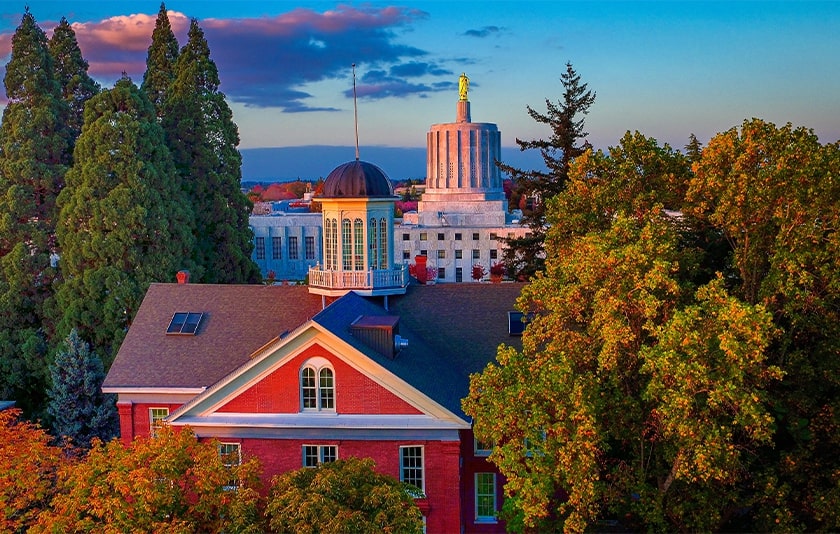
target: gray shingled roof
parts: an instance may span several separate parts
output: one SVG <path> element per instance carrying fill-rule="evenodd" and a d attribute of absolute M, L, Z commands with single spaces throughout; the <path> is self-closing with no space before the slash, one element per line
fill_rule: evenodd
<path fill-rule="evenodd" d="M 411 285 L 406 295 L 389 297 L 389 311 L 382 307 L 382 299 L 362 297 L 352 293 L 340 298 L 323 310 L 319 296 L 309 295 L 307 287 L 152 284 L 105 381 L 105 387 L 205 387 L 211 385 L 247 361 L 253 352 L 281 333 L 293 330 L 310 318 L 336 335 L 458 416 L 465 418 L 459 401 L 468 393 L 468 374 L 481 371 L 495 356 L 500 342 L 521 347 L 519 338 L 508 336 L 507 311 L 512 310 L 522 284 L 467 284 Z M 399 316 L 399 334 L 408 340 L 408 346 L 393 359 L 387 358 L 351 334 L 350 324 L 360 316 Z M 196 336 L 166 336 L 165 330 L 175 311 L 203 311 L 209 314 L 203 319 Z"/>
<path fill-rule="evenodd" d="M 248 360 L 253 352 L 281 333 L 292 330 L 321 311 L 321 297 L 310 294 L 306 286 L 221 285 L 156 283 L 150 286 L 104 382 L 103 387 L 206 388 Z M 166 335 L 166 329 L 175 312 L 205 312 L 196 335 Z"/>

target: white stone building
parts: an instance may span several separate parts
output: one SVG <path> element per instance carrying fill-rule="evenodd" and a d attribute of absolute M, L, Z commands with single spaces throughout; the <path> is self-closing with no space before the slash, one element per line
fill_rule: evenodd
<path fill-rule="evenodd" d="M 393 229 L 394 241 L 393 260 L 396 265 L 415 263 L 415 256 L 425 256 L 438 282 L 470 282 L 474 264 L 479 264 L 487 271 L 503 257 L 503 243 L 499 238 L 522 237 L 528 229 L 518 224 L 517 215 L 509 213 L 504 193 L 501 174 L 495 162 L 501 158 L 501 134 L 495 123 L 472 123 L 470 105 L 466 91 L 462 91 L 457 105 L 455 122 L 432 125 L 427 135 L 427 171 L 425 189 L 416 212 L 406 212 L 401 220 L 396 220 Z M 256 241 L 253 257 L 265 275 L 270 270 L 275 271 L 277 280 L 295 280 L 304 278 L 308 268 L 317 264 L 323 256 L 322 244 L 322 214 L 292 214 L 286 215 L 255 215 L 250 218 Z M 309 242 L 312 247 L 286 251 L 284 247 L 307 247 Z"/>

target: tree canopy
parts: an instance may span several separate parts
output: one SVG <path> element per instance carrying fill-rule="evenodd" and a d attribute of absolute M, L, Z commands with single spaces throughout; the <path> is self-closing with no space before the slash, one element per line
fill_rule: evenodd
<path fill-rule="evenodd" d="M 73 329 L 60 349 L 50 367 L 51 385 L 47 412 L 51 418 L 53 434 L 70 445 L 86 449 L 95 437 L 106 442 L 119 434 L 119 422 L 115 402 L 115 395 L 104 395 L 101 389 L 105 374 L 101 360 L 78 335 L 77 331 Z"/>
<path fill-rule="evenodd" d="M 127 78 L 122 78 L 113 89 L 104 91 L 90 100 L 85 112 L 85 127 L 76 145 L 74 166 L 67 174 L 67 185 L 60 195 L 61 217 L 58 236 L 62 250 L 61 267 L 64 279 L 56 294 L 60 316 L 58 330 L 66 335 L 76 327 L 80 336 L 92 344 L 109 366 L 150 282 L 173 281 L 177 270 L 189 267 L 192 248 L 192 214 L 185 199 L 159 124 L 151 104 L 143 93 Z"/>
<path fill-rule="evenodd" d="M 4 398 L 17 399 L 28 416 L 35 416 L 43 407 L 47 376 L 47 344 L 50 328 L 43 324 L 45 309 L 53 291 L 53 283 L 58 273 L 51 261 L 55 253 L 56 199 L 64 182 L 64 175 L 70 162 L 71 131 L 67 126 L 68 106 L 61 96 L 60 86 L 54 75 L 54 63 L 49 51 L 46 35 L 37 25 L 32 14 L 27 9 L 12 38 L 11 56 L 5 70 L 4 84 L 8 99 L 0 126 L 0 393 Z"/>
<path fill-rule="evenodd" d="M 362 533 L 376 534 L 381 533 L 421 533 L 423 529 L 421 514 L 411 496 L 416 489 L 393 478 L 376 472 L 372 459 L 349 458 L 323 464 L 315 468 L 304 468 L 279 475 L 272 480 L 272 489 L 267 508 L 270 527 L 276 532 L 303 532 L 327 534 Z"/>
<path fill-rule="evenodd" d="M 166 8 L 162 1 L 152 35 L 152 42 L 148 50 L 145 70 L 141 87 L 153 105 L 157 115 L 160 119 L 164 112 L 164 106 L 170 89 L 175 77 L 175 67 L 178 56 L 178 44 L 171 27 Z"/>
<path fill-rule="evenodd" d="M 96 442 L 84 461 L 68 464 L 62 469 L 51 506 L 40 514 L 37 525 L 30 532 L 56 532 L 71 533 L 94 532 L 169 532 L 173 533 L 218 532 L 258 533 L 264 531 L 253 518 L 258 518 L 257 463 L 253 459 L 236 466 L 226 466 L 215 443 L 198 441 L 191 430 L 174 431 L 165 426 L 155 438 L 136 439 L 128 449 L 117 439 L 105 444 Z M 236 491 L 226 489 L 233 478 L 240 484 Z"/>
<path fill-rule="evenodd" d="M 241 190 L 241 156 L 236 148 L 239 142 L 239 134 L 224 96 L 218 89 L 220 83 L 217 68 L 211 58 L 208 44 L 196 20 L 192 19 L 187 42 L 181 50 L 175 66 L 175 77 L 166 100 L 163 121 L 167 140 L 189 201 L 195 215 L 195 246 L 193 253 L 196 267 L 195 280 L 207 283 L 233 283 L 258 282 L 261 278 L 258 266 L 251 260 L 252 236 L 248 221 L 252 205 Z"/>
<path fill-rule="evenodd" d="M 49 42 L 49 50 L 55 64 L 55 77 L 61 88 L 61 96 L 70 109 L 67 123 L 73 143 L 79 135 L 82 128 L 84 108 L 86 102 L 100 91 L 100 86 L 88 74 L 88 63 L 83 57 L 73 28 L 63 16 L 59 24 L 54 30 Z"/>
<path fill-rule="evenodd" d="M 513 528 L 584 530 L 607 518 L 620 521 L 625 528 L 651 530 L 803 530 L 837 528 L 837 517 L 826 511 L 838 504 L 836 455 L 823 454 L 838 443 L 837 287 L 838 145 L 820 145 L 811 131 L 752 120 L 719 135 L 687 157 L 638 134 L 628 134 L 608 152 L 583 153 L 571 164 L 568 186 L 549 203 L 545 269 L 524 290 L 518 306 L 533 317 L 524 334 L 522 352 L 502 347 L 495 362 L 473 377 L 464 408 L 474 419 L 477 438 L 497 444 L 490 458 L 507 478 L 505 511 Z"/>
<path fill-rule="evenodd" d="M 552 133 L 548 139 L 521 140 L 517 137 L 516 142 L 522 151 L 532 149 L 538 149 L 548 170 L 524 170 L 502 163 L 498 163 L 499 168 L 514 180 L 517 196 L 530 201 L 523 206 L 522 224 L 529 226 L 529 235 L 505 240 L 504 262 L 507 271 L 514 279 L 528 279 L 544 269 L 545 262 L 546 208 L 548 201 L 564 189 L 567 182 L 571 162 L 591 146 L 584 140 L 588 134 L 584 129 L 584 118 L 595 99 L 596 94 L 588 89 L 587 84 L 583 83 L 571 63 L 567 63 L 565 72 L 561 74 L 561 82 L 564 88 L 563 99 L 556 103 L 545 100 L 547 111 L 543 113 L 527 106 L 528 115 L 538 123 L 548 125 Z"/>

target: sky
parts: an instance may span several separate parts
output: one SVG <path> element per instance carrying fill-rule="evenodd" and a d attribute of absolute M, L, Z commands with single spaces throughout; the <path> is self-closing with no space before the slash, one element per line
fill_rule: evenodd
<path fill-rule="evenodd" d="M 515 139 L 547 139 L 551 131 L 528 116 L 527 106 L 544 113 L 546 99 L 556 103 L 562 99 L 561 75 L 569 61 L 597 98 L 586 118 L 587 139 L 598 149 L 616 145 L 626 131 L 636 131 L 681 150 L 693 132 L 704 145 L 714 135 L 755 117 L 781 125 L 788 123 L 813 129 L 823 143 L 840 141 L 840 1 L 735 2 L 525 1 L 424 1 L 349 3 L 286 1 L 179 0 L 165 3 L 179 44 L 184 45 L 190 19 L 195 18 L 205 33 L 241 138 L 240 148 L 354 144 L 353 63 L 355 70 L 360 144 L 387 147 L 423 147 L 430 124 L 455 122 L 458 78 L 463 71 L 469 78 L 472 121 L 498 124 L 504 147 L 515 147 Z M 125 72 L 139 85 L 160 1 L 80 0 L 3 0 L 0 6 L 0 74 L 4 74 L 11 52 L 11 38 L 26 5 L 48 36 L 63 16 L 72 24 L 92 77 L 108 88 Z"/>

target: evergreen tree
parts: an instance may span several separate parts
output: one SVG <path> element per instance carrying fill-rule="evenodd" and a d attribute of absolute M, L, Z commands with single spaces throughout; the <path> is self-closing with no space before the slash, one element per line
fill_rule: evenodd
<path fill-rule="evenodd" d="M 49 50 L 54 61 L 55 77 L 61 87 L 62 97 L 69 107 L 70 111 L 68 125 L 74 142 L 81 131 L 85 103 L 100 91 L 100 87 L 88 74 L 88 63 L 83 57 L 77 41 L 75 33 L 66 18 L 62 17 L 60 23 L 55 29 L 49 43 Z"/>
<path fill-rule="evenodd" d="M 32 14 L 27 9 L 12 38 L 11 58 L 6 67 L 4 82 L 8 100 L 0 127 L 0 376 L 0 396 L 16 399 L 27 415 L 32 416 L 43 408 L 46 377 L 46 332 L 41 328 L 45 302 L 51 295 L 56 271 L 51 264 L 51 254 L 55 252 L 54 241 L 56 198 L 62 186 L 70 158 L 69 145 L 71 135 L 66 125 L 69 110 L 61 97 L 60 88 L 53 75 L 54 67 L 45 33 L 38 27 Z"/>
<path fill-rule="evenodd" d="M 50 401 L 47 410 L 52 420 L 53 435 L 63 440 L 69 439 L 70 444 L 84 448 L 89 448 L 94 437 L 106 442 L 118 434 L 119 424 L 114 395 L 106 395 L 102 393 L 101 388 L 105 375 L 101 359 L 89 349 L 89 345 L 79 337 L 77 332 L 74 328 L 66 339 L 64 345 L 59 351 L 50 369 L 52 384 L 49 394 Z"/>
<path fill-rule="evenodd" d="M 571 162 L 591 147 L 587 142 L 580 143 L 588 134 L 584 129 L 584 118 L 595 99 L 595 93 L 587 89 L 587 84 L 580 82 L 580 77 L 570 63 L 566 63 L 566 72 L 561 75 L 561 81 L 564 88 L 563 100 L 555 104 L 546 99 L 547 113 L 541 113 L 528 106 L 528 113 L 536 122 L 548 125 L 552 131 L 550 139 L 523 140 L 516 138 L 520 150 L 539 149 L 548 171 L 522 170 L 500 162 L 498 166 L 504 172 L 508 173 L 514 181 L 517 194 L 531 200 L 523 209 L 522 223 L 530 228 L 529 235 L 518 238 L 505 239 L 506 247 L 503 262 L 508 272 L 516 279 L 527 279 L 544 270 L 545 264 L 544 246 L 546 231 L 546 211 L 549 200 L 565 189 Z"/>
<path fill-rule="evenodd" d="M 247 222 L 252 205 L 241 191 L 241 156 L 237 149 L 239 134 L 224 96 L 219 90 L 219 78 L 215 63 L 211 60 L 208 44 L 197 22 L 193 20 L 190 27 L 188 43 L 181 50 L 176 66 L 176 78 L 172 86 L 163 118 L 167 139 L 196 217 L 196 248 L 193 256 L 198 267 L 195 278 L 204 283 L 253 283 L 260 280 L 259 268 L 251 259 L 252 233 Z"/>
<path fill-rule="evenodd" d="M 152 43 L 149 48 L 146 63 L 146 69 L 141 87 L 155 107 L 158 118 L 162 117 L 165 100 L 175 77 L 175 66 L 178 56 L 178 44 L 170 24 L 165 5 L 162 3 L 156 20 L 156 24 L 152 34 Z"/>
<path fill-rule="evenodd" d="M 59 197 L 61 212 L 58 236 L 62 251 L 61 264 L 64 280 L 57 292 L 57 304 L 60 315 L 59 333 L 66 335 L 73 327 L 78 328 L 79 336 L 91 343 L 109 366 L 150 282 L 172 281 L 179 268 L 190 267 L 189 256 L 193 243 L 191 222 L 192 214 L 185 199 L 153 107 L 144 94 L 124 76 L 113 89 L 104 91 L 90 100 L 86 108 L 83 131 L 76 144 L 74 165 L 67 175 L 67 185 Z"/>

